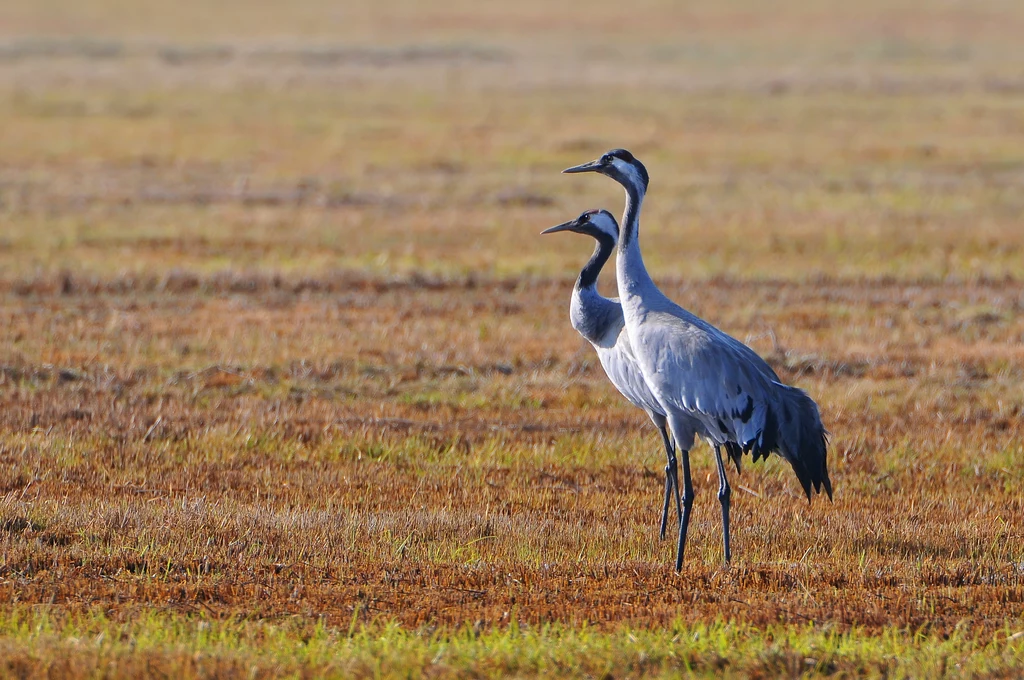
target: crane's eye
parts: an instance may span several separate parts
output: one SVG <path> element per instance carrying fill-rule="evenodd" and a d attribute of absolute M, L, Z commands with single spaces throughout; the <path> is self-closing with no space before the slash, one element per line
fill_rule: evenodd
<path fill-rule="evenodd" d="M 612 162 L 612 158 L 610 155 L 606 155 L 602 157 L 600 162 L 605 165 L 609 164 Z"/>

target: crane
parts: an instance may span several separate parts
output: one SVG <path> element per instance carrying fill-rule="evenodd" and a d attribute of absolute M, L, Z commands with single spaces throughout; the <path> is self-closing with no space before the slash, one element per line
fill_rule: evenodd
<path fill-rule="evenodd" d="M 755 462 L 775 452 L 790 463 L 810 502 L 812 490 L 820 493 L 823 487 L 831 500 L 832 488 L 827 469 L 827 436 L 816 404 L 803 390 L 783 384 L 771 367 L 749 347 L 673 302 L 658 289 L 645 268 L 639 244 L 639 213 L 650 182 L 646 167 L 627 150 L 613 149 L 595 160 L 566 169 L 565 173 L 595 172 L 612 178 L 625 188 L 626 200 L 616 259 L 617 283 L 626 332 L 645 381 L 664 411 L 682 461 L 683 473 L 682 506 L 676 557 L 676 572 L 681 570 L 694 493 L 689 468 L 689 452 L 697 435 L 705 436 L 714 448 L 719 479 L 718 498 L 721 504 L 725 561 L 731 560 L 729 516 L 731 490 L 722 457 L 723 447 L 739 468 L 740 455 L 749 452 Z M 703 433 L 692 426 L 695 419 L 703 425 Z"/>
<path fill-rule="evenodd" d="M 674 445 L 667 430 L 665 412 L 646 384 L 624 330 L 623 312 L 617 298 L 610 299 L 603 296 L 597 291 L 597 281 L 602 268 L 615 250 L 619 235 L 619 226 L 614 217 L 606 210 L 587 210 L 574 219 L 544 230 L 542 234 L 569 231 L 591 236 L 597 241 L 593 254 L 581 271 L 574 287 L 570 305 L 570 318 L 573 328 L 594 346 L 603 369 L 615 388 L 633 404 L 645 411 L 660 433 L 667 453 L 665 492 L 660 525 L 660 538 L 665 539 L 670 502 L 674 492 L 677 517 L 681 518 L 682 512 L 678 481 L 678 463 Z M 695 420 L 691 425 L 700 432 L 701 423 Z"/>

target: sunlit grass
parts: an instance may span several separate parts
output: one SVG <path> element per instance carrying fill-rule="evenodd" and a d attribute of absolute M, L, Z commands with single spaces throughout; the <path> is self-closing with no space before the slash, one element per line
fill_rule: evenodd
<path fill-rule="evenodd" d="M 990 638 L 973 636 L 967 628 L 945 638 L 928 633 L 888 630 L 873 634 L 855 630 L 843 633 L 809 625 L 760 629 L 740 624 L 720 622 L 693 626 L 678 624 L 654 631 L 623 626 L 612 630 L 557 625 L 534 627 L 516 625 L 514 611 L 509 614 L 510 625 L 502 630 L 479 630 L 468 624 L 464 629 L 410 630 L 383 622 L 366 624 L 357 615 L 346 629 L 311 622 L 230 620 L 150 613 L 127 620 L 113 619 L 94 609 L 71 615 L 24 607 L 10 611 L 0 623 L 0 639 L 7 672 L 102 674 L 115 678 L 145 671 L 192 677 L 238 673 L 280 676 L 313 673 L 322 677 L 382 676 L 443 677 L 516 677 L 639 676 L 825 675 L 846 674 L 894 677 L 962 677 L 1012 673 L 1024 659 L 1024 642 L 1011 628 Z"/>

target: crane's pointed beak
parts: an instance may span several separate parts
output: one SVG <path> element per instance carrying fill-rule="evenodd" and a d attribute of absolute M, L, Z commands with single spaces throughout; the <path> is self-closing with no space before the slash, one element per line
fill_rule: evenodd
<path fill-rule="evenodd" d="M 565 169 L 561 172 L 564 174 L 572 174 L 588 172 L 598 172 L 603 168 L 600 158 L 592 161 Z"/>
<path fill-rule="evenodd" d="M 542 235 L 547 234 L 555 233 L 563 231 L 569 231 L 573 229 L 576 225 L 578 220 L 571 220 L 549 228 L 541 232 Z"/>

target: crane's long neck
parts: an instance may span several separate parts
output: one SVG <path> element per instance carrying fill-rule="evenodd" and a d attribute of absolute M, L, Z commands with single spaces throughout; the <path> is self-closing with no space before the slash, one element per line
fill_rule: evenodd
<path fill-rule="evenodd" d="M 581 271 L 575 285 L 575 291 L 596 290 L 596 284 L 600 273 L 615 249 L 615 243 L 611 237 L 602 233 L 595 237 L 597 244 L 592 256 Z"/>
<path fill-rule="evenodd" d="M 621 307 L 615 302 L 600 295 L 597 289 L 597 280 L 601 270 L 615 249 L 615 240 L 609 235 L 601 234 L 595 236 L 597 243 L 594 253 L 580 273 L 573 292 L 570 308 L 570 319 L 574 329 L 596 346 L 608 347 L 609 332 L 621 327 L 622 321 Z"/>
<path fill-rule="evenodd" d="M 645 193 L 645 189 L 633 184 L 625 184 L 626 202 L 620 232 L 619 250 L 617 258 L 617 274 L 620 297 L 625 304 L 627 297 L 641 294 L 646 289 L 655 287 L 645 267 L 639 245 L 639 215 Z"/>

